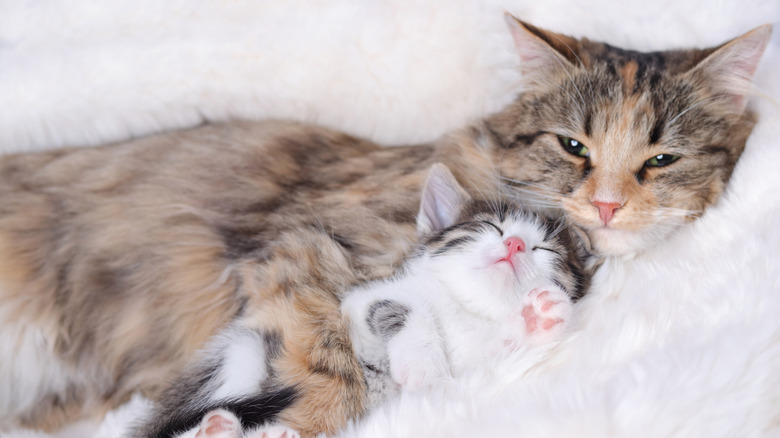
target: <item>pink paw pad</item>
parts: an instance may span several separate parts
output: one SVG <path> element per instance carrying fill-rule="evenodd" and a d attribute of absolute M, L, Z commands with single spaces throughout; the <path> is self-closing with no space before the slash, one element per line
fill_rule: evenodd
<path fill-rule="evenodd" d="M 239 420 L 231 413 L 221 409 L 207 413 L 201 423 L 200 428 L 194 438 L 238 438 L 240 434 Z"/>
<path fill-rule="evenodd" d="M 530 336 L 544 341 L 556 336 L 562 331 L 563 327 L 571 312 L 571 302 L 568 296 L 563 292 L 557 289 L 533 289 L 528 295 L 521 313 L 524 320 L 526 333 Z"/>

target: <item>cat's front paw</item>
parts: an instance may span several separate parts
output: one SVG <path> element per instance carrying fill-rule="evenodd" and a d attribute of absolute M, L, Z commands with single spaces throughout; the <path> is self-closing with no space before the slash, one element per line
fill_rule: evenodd
<path fill-rule="evenodd" d="M 511 314 L 509 320 L 510 332 L 504 343 L 509 348 L 516 349 L 524 343 L 541 344 L 552 341 L 560 337 L 570 317 L 572 309 L 572 304 L 568 295 L 557 287 L 544 287 L 531 290 L 525 298 L 522 308 Z"/>
<path fill-rule="evenodd" d="M 525 325 L 526 334 L 532 343 L 543 343 L 557 339 L 562 333 L 571 314 L 572 304 L 570 297 L 563 291 L 555 287 L 537 288 L 530 291 L 525 300 L 521 312 Z"/>
<path fill-rule="evenodd" d="M 194 438 L 239 438 L 242 434 L 240 422 L 238 418 L 230 412 L 223 409 L 217 409 L 207 413 L 201 422 L 200 427 Z"/>

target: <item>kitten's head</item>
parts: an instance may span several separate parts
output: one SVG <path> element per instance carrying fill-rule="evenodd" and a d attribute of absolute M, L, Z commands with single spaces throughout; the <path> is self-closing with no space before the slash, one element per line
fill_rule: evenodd
<path fill-rule="evenodd" d="M 772 29 L 766 25 L 715 48 L 642 53 L 546 31 L 508 17 L 523 70 L 526 87 L 513 105 L 486 121 L 498 149 L 493 151 L 501 175 L 518 190 L 562 207 L 568 220 L 587 232 L 597 253 L 605 255 L 632 253 L 651 246 L 684 223 L 697 217 L 721 195 L 755 121 L 745 105 L 751 85 L 750 81 L 769 38 Z"/>
<path fill-rule="evenodd" d="M 512 203 L 479 201 L 472 200 L 459 185 L 446 166 L 437 163 L 432 168 L 424 188 L 417 222 L 421 243 L 415 260 L 425 265 L 426 269 L 447 285 L 450 292 L 470 310 L 488 315 L 500 313 L 534 287 L 556 285 L 576 300 L 583 294 L 588 282 L 583 251 L 578 245 L 578 238 L 560 221 L 556 222 L 537 214 L 522 210 Z"/>

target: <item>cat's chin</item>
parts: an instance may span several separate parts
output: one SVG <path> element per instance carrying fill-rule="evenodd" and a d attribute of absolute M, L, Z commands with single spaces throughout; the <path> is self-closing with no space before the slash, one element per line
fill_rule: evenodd
<path fill-rule="evenodd" d="M 621 230 L 601 227 L 593 229 L 588 232 L 591 242 L 592 248 L 597 255 L 602 256 L 626 256 L 630 257 L 652 246 L 646 237 L 645 233 L 635 231 Z"/>

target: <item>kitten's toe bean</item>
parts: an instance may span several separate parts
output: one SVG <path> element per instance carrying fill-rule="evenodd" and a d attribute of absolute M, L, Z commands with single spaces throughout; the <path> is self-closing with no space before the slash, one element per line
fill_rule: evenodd
<path fill-rule="evenodd" d="M 525 322 L 525 330 L 534 342 L 544 342 L 552 340 L 561 334 L 571 312 L 571 301 L 566 293 L 556 288 L 538 288 L 529 292 L 521 313 Z"/>
<path fill-rule="evenodd" d="M 246 438 L 300 438 L 300 434 L 298 432 L 291 428 L 282 424 L 277 423 L 273 424 L 269 424 L 253 430 L 246 435 Z"/>
<path fill-rule="evenodd" d="M 240 423 L 237 417 L 231 413 L 223 409 L 217 409 L 206 414 L 201 423 L 200 428 L 195 436 L 197 438 L 238 438 L 240 435 Z"/>

